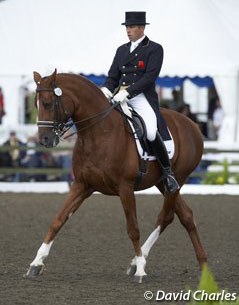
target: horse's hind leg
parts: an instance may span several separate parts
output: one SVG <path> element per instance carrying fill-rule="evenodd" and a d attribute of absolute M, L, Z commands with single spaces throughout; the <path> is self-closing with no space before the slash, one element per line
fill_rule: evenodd
<path fill-rule="evenodd" d="M 201 269 L 202 269 L 203 265 L 203 264 L 207 263 L 207 256 L 205 251 L 204 250 L 200 240 L 198 231 L 195 223 L 193 217 L 193 213 L 192 211 L 187 205 L 183 198 L 179 195 L 176 202 L 175 211 L 179 219 L 182 224 L 186 229 L 189 235 L 193 245 L 196 255 L 198 261 Z"/>
<path fill-rule="evenodd" d="M 46 235 L 43 243 L 39 249 L 35 258 L 30 265 L 30 267 L 27 272 L 25 276 L 30 278 L 35 277 L 42 273 L 44 266 L 44 261 L 48 256 L 53 242 L 56 235 L 61 228 L 68 219 L 80 206 L 85 199 L 92 194 L 93 191 L 87 188 L 81 183 L 74 182 L 72 185 L 63 207 L 54 219 L 51 224 L 47 234 Z"/>

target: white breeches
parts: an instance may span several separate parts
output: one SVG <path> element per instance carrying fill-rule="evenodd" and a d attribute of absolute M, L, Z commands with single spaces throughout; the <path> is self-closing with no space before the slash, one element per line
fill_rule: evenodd
<path fill-rule="evenodd" d="M 146 126 L 147 138 L 149 141 L 154 141 L 156 136 L 157 128 L 157 120 L 156 115 L 153 109 L 150 105 L 145 96 L 143 93 L 141 93 L 127 102 L 143 119 L 145 123 Z"/>

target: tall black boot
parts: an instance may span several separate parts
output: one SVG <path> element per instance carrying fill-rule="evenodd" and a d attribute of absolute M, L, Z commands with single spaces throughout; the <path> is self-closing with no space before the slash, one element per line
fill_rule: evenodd
<path fill-rule="evenodd" d="M 157 131 L 155 140 L 149 143 L 154 155 L 159 163 L 163 173 L 163 180 L 165 191 L 168 193 L 174 193 L 180 188 L 177 181 L 176 180 L 174 174 L 171 169 L 170 161 L 169 160 L 167 151 L 162 138 L 161 137 L 161 136 Z"/>

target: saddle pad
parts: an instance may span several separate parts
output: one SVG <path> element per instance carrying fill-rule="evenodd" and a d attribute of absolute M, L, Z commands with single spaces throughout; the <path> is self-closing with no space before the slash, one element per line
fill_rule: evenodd
<path fill-rule="evenodd" d="M 164 130 L 165 136 L 164 138 L 163 136 L 164 143 L 166 147 L 168 153 L 169 159 L 172 159 L 174 155 L 175 149 L 175 147 L 172 135 L 171 135 L 170 131 L 166 125 L 166 123 L 164 119 L 161 120 L 161 121 L 164 126 L 162 126 L 162 130 Z M 127 119 L 128 122 L 133 132 L 136 143 L 137 148 L 139 155 L 142 159 L 151 161 L 152 160 L 156 160 L 155 156 L 153 156 L 149 155 L 146 151 L 144 151 L 139 140 L 134 127 L 130 119 Z M 121 106 L 121 108 L 125 114 L 131 118 L 132 118 L 131 106 L 130 108 L 127 104 L 128 103 L 122 103 Z"/>
<path fill-rule="evenodd" d="M 150 155 L 145 151 L 143 149 L 137 135 L 135 131 L 135 129 L 131 121 L 129 119 L 128 122 L 131 127 L 136 143 L 137 148 L 139 155 L 142 159 L 151 161 L 152 160 L 156 160 L 155 156 L 152 156 Z M 174 155 L 175 149 L 174 141 L 170 131 L 168 128 L 168 130 L 171 139 L 169 140 L 164 141 L 164 143 L 168 153 L 169 159 L 172 159 Z"/>

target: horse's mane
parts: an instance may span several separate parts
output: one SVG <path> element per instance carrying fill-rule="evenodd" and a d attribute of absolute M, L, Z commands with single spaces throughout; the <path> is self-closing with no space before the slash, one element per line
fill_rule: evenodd
<path fill-rule="evenodd" d="M 85 77 L 79 74 L 69 73 L 60 73 L 56 75 L 58 76 L 56 77 L 59 77 L 63 76 L 61 77 L 73 78 L 77 79 L 81 82 L 88 86 L 93 90 L 94 90 L 99 93 L 101 93 L 101 90 L 91 81 Z"/>

